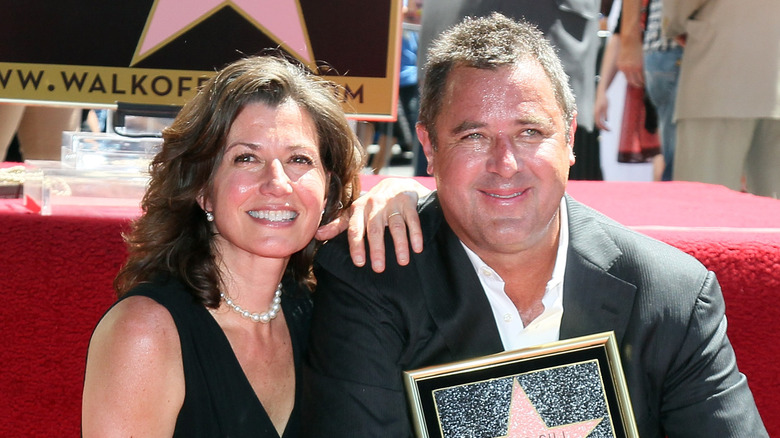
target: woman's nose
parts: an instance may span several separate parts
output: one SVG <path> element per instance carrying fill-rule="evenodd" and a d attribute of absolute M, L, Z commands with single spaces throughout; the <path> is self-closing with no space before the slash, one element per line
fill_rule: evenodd
<path fill-rule="evenodd" d="M 264 180 L 260 185 L 261 192 L 269 195 L 278 196 L 289 194 L 292 190 L 291 182 L 285 170 L 284 166 L 279 159 L 275 159 L 270 162 L 265 171 L 263 176 Z"/>

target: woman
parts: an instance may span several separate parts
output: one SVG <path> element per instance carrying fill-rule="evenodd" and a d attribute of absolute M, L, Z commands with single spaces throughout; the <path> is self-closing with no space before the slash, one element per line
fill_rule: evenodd
<path fill-rule="evenodd" d="M 313 238 L 319 226 L 336 218 L 359 195 L 358 176 L 364 162 L 363 154 L 328 83 L 277 57 L 254 57 L 235 62 L 214 76 L 194 99 L 185 105 L 170 128 L 163 132 L 164 144 L 151 165 L 151 182 L 142 203 L 144 215 L 135 222 L 128 236 L 129 259 L 114 281 L 120 300 L 108 311 L 96 328 L 89 347 L 83 401 L 83 436 L 109 436 L 297 436 L 298 365 L 306 341 L 311 303 L 308 293 L 313 284 L 311 262 L 317 243 Z"/>

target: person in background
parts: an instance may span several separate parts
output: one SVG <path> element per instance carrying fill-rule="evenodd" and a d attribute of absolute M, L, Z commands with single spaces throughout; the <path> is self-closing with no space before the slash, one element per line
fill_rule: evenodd
<path fill-rule="evenodd" d="M 0 158 L 4 160 L 15 135 L 18 142 L 20 160 L 60 160 L 61 156 L 62 136 L 63 131 L 74 131 L 79 129 L 82 108 L 73 108 L 2 103 L 0 107 Z"/>
<path fill-rule="evenodd" d="M 413 176 L 427 176 L 427 162 L 416 134 L 416 124 L 418 119 L 419 109 L 418 52 L 420 28 L 423 6 L 423 0 L 405 0 L 404 15 L 404 27 L 402 39 L 401 68 L 399 82 L 399 104 L 403 110 L 412 141 L 412 148 L 414 152 L 413 163 Z"/>
<path fill-rule="evenodd" d="M 391 154 L 391 149 L 397 140 L 400 144 L 402 151 L 409 151 L 413 153 L 413 175 L 418 176 L 425 176 L 425 159 L 416 136 L 416 125 L 419 108 L 419 97 L 417 55 L 422 0 L 413 0 L 410 2 L 404 1 L 403 12 L 403 23 L 399 78 L 399 83 L 397 109 L 397 120 L 393 122 L 377 122 L 375 126 L 379 151 L 369 165 L 374 174 L 378 174 L 385 165 Z"/>
<path fill-rule="evenodd" d="M 404 266 L 390 262 L 381 273 L 351 264 L 348 236 L 339 236 L 321 247 L 313 266 L 318 282 L 308 355 L 304 363 L 303 434 L 314 437 L 365 436 L 410 437 L 412 428 L 403 379 L 405 371 L 607 331 L 615 333 L 639 433 L 644 438 L 767 437 L 746 379 L 737 368 L 734 352 L 727 337 L 724 300 L 715 275 L 689 254 L 626 228 L 566 195 L 569 169 L 574 162 L 573 137 L 577 127 L 575 101 L 559 58 L 541 32 L 531 25 L 495 14 L 481 18 L 468 18 L 442 34 L 429 51 L 423 83 L 418 133 L 438 189 L 422 201 L 418 212 L 424 247 Z M 383 218 L 392 235 L 409 215 L 391 212 Z"/>
<path fill-rule="evenodd" d="M 617 66 L 617 58 L 621 50 L 621 38 L 619 33 L 613 32 L 608 38 L 605 45 L 602 57 L 599 73 L 599 81 L 596 90 L 596 97 L 594 105 L 594 121 L 597 128 L 602 131 L 610 131 L 610 127 L 608 117 L 609 101 L 607 96 L 607 92 L 618 71 Z"/>
<path fill-rule="evenodd" d="M 96 133 L 106 132 L 107 128 L 107 110 L 103 109 L 84 109 L 82 112 L 81 129 L 82 131 Z"/>
<path fill-rule="evenodd" d="M 644 85 L 636 85 L 630 82 L 625 89 L 623 109 L 619 133 L 618 156 L 618 162 L 625 163 L 645 162 L 651 160 L 653 165 L 653 181 L 663 181 L 664 165 L 664 159 L 660 151 L 660 138 L 657 133 L 658 129 L 656 108 L 648 98 Z M 623 52 L 622 17 L 619 17 L 614 29 L 606 42 L 602 57 L 594 107 L 595 121 L 596 126 L 602 131 L 610 131 L 608 118 L 609 108 L 609 102 L 608 91 L 618 72 L 618 60 L 625 56 Z M 616 3 L 614 7 L 620 7 L 621 3 Z"/>
<path fill-rule="evenodd" d="M 663 160 L 663 169 L 660 180 L 672 181 L 676 140 L 676 124 L 674 118 L 674 112 L 683 47 L 673 38 L 667 38 L 661 33 L 662 9 L 662 0 L 622 0 L 620 50 L 617 56 L 617 68 L 624 73 L 630 85 L 637 87 L 643 86 L 655 109 L 658 119 Z"/>
<path fill-rule="evenodd" d="M 691 0 L 663 0 L 662 13 L 663 33 L 670 38 L 680 38 L 684 43 L 676 101 L 677 139 L 673 179 L 720 184 L 735 190 L 745 190 L 753 194 L 777 198 L 780 194 L 780 43 L 780 26 L 776 25 L 780 12 L 780 2 L 759 0 L 733 1 Z"/>

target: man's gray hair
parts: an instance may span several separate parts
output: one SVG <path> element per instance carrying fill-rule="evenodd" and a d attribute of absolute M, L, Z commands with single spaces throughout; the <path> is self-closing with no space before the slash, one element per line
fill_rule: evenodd
<path fill-rule="evenodd" d="M 436 146 L 436 119 L 441 111 L 444 91 L 449 74 L 455 67 L 469 67 L 492 70 L 504 66 L 511 66 L 527 60 L 535 60 L 539 63 L 552 83 L 555 98 L 565 118 L 568 139 L 573 133 L 568 132 L 576 112 L 576 102 L 561 62 L 551 44 L 536 27 L 524 21 L 515 21 L 499 13 L 494 13 L 490 16 L 477 18 L 467 17 L 461 22 L 442 33 L 431 45 L 425 65 L 425 72 L 421 95 L 419 122 L 427 128 L 431 142 Z"/>

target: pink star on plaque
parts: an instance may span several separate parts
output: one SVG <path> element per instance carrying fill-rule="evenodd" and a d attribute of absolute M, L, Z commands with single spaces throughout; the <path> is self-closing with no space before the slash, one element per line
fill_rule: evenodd
<path fill-rule="evenodd" d="M 527 437 L 552 436 L 564 438 L 586 438 L 603 419 L 595 419 L 571 424 L 552 427 L 548 427 L 538 413 L 525 392 L 516 379 L 514 379 L 511 405 L 510 409 L 508 430 L 506 436 L 501 438 L 523 438 Z M 549 432 L 556 433 L 550 436 Z"/>
<path fill-rule="evenodd" d="M 233 8 L 288 51 L 306 62 L 311 62 L 312 57 L 309 51 L 308 38 L 298 0 L 155 0 L 142 37 L 133 60 L 133 65 L 151 52 L 193 27 L 217 11 L 228 6 Z"/>

